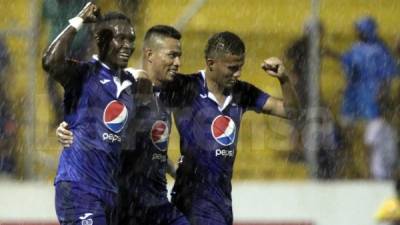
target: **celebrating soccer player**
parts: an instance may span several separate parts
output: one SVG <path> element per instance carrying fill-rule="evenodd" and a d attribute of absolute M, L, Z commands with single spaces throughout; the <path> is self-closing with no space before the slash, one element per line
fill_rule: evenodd
<path fill-rule="evenodd" d="M 130 57 L 134 50 L 135 33 L 129 19 L 121 13 L 110 13 L 101 18 L 98 7 L 94 4 L 88 3 L 77 16 L 68 21 L 71 22 L 50 45 L 45 52 L 43 59 L 43 68 L 56 80 L 63 86 L 65 93 L 65 119 L 74 135 L 74 142 L 62 152 L 55 181 L 56 195 L 56 213 L 61 224 L 95 224 L 104 225 L 109 224 L 110 213 L 115 206 L 117 187 L 115 174 L 119 164 L 122 136 L 126 123 L 133 112 L 132 87 L 135 81 L 130 74 L 124 71 Z M 80 62 L 69 58 L 67 54 L 73 40 L 79 29 L 85 23 L 96 23 L 96 40 L 99 51 L 99 56 L 89 62 Z"/>
<path fill-rule="evenodd" d="M 160 97 L 164 103 L 173 109 L 173 113 L 180 136 L 180 144 L 181 158 L 172 195 L 172 201 L 187 217 L 192 225 L 210 224 L 215 225 L 231 225 L 233 222 L 231 194 L 231 181 L 240 124 L 244 112 L 251 110 L 286 118 L 295 118 L 298 111 L 298 100 L 288 76 L 285 72 L 282 62 L 277 58 L 269 58 L 262 63 L 262 68 L 272 76 L 279 80 L 283 95 L 283 100 L 269 95 L 250 84 L 239 80 L 245 57 L 245 46 L 243 42 L 236 34 L 229 32 L 221 32 L 212 36 L 208 41 L 205 51 L 206 69 L 198 73 L 186 76 L 176 75 L 172 81 L 165 84 Z"/>

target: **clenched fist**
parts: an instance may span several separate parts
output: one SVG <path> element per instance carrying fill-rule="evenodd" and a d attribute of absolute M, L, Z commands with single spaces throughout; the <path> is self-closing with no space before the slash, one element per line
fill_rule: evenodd
<path fill-rule="evenodd" d="M 98 6 L 91 2 L 88 2 L 78 14 L 77 17 L 78 17 L 82 18 L 84 23 L 92 23 L 97 21 L 101 14 L 100 15 L 100 10 Z"/>
<path fill-rule="evenodd" d="M 277 79 L 286 78 L 285 68 L 282 62 L 279 58 L 275 57 L 272 57 L 265 60 L 264 61 L 261 65 L 262 69 L 263 69 L 272 76 L 275 77 L 279 78 Z"/>

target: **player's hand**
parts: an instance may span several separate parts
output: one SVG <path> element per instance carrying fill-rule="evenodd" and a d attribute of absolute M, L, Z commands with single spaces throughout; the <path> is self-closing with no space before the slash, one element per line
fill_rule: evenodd
<path fill-rule="evenodd" d="M 78 14 L 77 16 L 81 18 L 82 18 L 84 23 L 92 23 L 97 21 L 101 14 L 100 13 L 100 8 L 93 3 L 92 2 L 88 2 Z"/>
<path fill-rule="evenodd" d="M 147 103 L 152 100 L 153 94 L 153 86 L 152 82 L 149 78 L 148 74 L 145 70 L 141 69 L 136 69 L 129 67 L 124 70 L 126 71 L 132 75 L 136 81 L 136 87 L 135 100 L 139 102 L 144 104 Z"/>
<path fill-rule="evenodd" d="M 56 133 L 58 141 L 63 147 L 70 147 L 70 146 L 73 142 L 73 134 L 72 132 L 68 130 L 68 125 L 64 120 L 58 127 L 56 130 Z"/>
<path fill-rule="evenodd" d="M 279 79 L 283 79 L 288 77 L 287 76 L 285 72 L 285 68 L 282 62 L 279 58 L 275 57 L 272 57 L 265 60 L 264 61 L 261 65 L 262 69 L 271 75 L 271 76 L 276 77 Z"/>

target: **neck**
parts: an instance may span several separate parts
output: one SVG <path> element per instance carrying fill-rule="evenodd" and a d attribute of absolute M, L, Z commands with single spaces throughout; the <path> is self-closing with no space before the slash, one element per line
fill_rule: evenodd
<path fill-rule="evenodd" d="M 211 71 L 206 70 L 205 73 L 205 81 L 207 85 L 208 91 L 214 94 L 215 95 L 223 95 L 224 93 L 224 87 L 220 85 L 214 80 L 212 78 L 214 77 Z"/>
<path fill-rule="evenodd" d="M 156 79 L 155 73 L 151 70 L 149 65 L 145 63 L 142 63 L 142 66 L 143 70 L 147 72 L 148 78 L 152 83 L 153 86 L 160 86 L 160 82 Z"/>
<path fill-rule="evenodd" d="M 98 58 L 98 61 L 104 65 L 106 67 L 111 70 L 116 71 L 120 70 L 122 68 L 119 68 L 111 63 L 109 62 L 107 62 L 107 60 L 103 58 L 100 55 Z"/>

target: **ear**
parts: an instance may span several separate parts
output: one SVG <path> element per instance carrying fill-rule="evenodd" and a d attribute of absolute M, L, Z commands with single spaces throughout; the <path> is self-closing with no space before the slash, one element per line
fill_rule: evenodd
<path fill-rule="evenodd" d="M 207 69 L 208 67 L 209 71 L 213 71 L 215 64 L 215 59 L 209 58 L 207 58 L 206 61 Z"/>
<path fill-rule="evenodd" d="M 145 60 L 150 61 L 148 62 L 152 62 L 153 59 L 152 58 L 154 54 L 153 55 L 153 50 L 150 48 L 145 48 L 144 50 L 144 54 Z"/>

